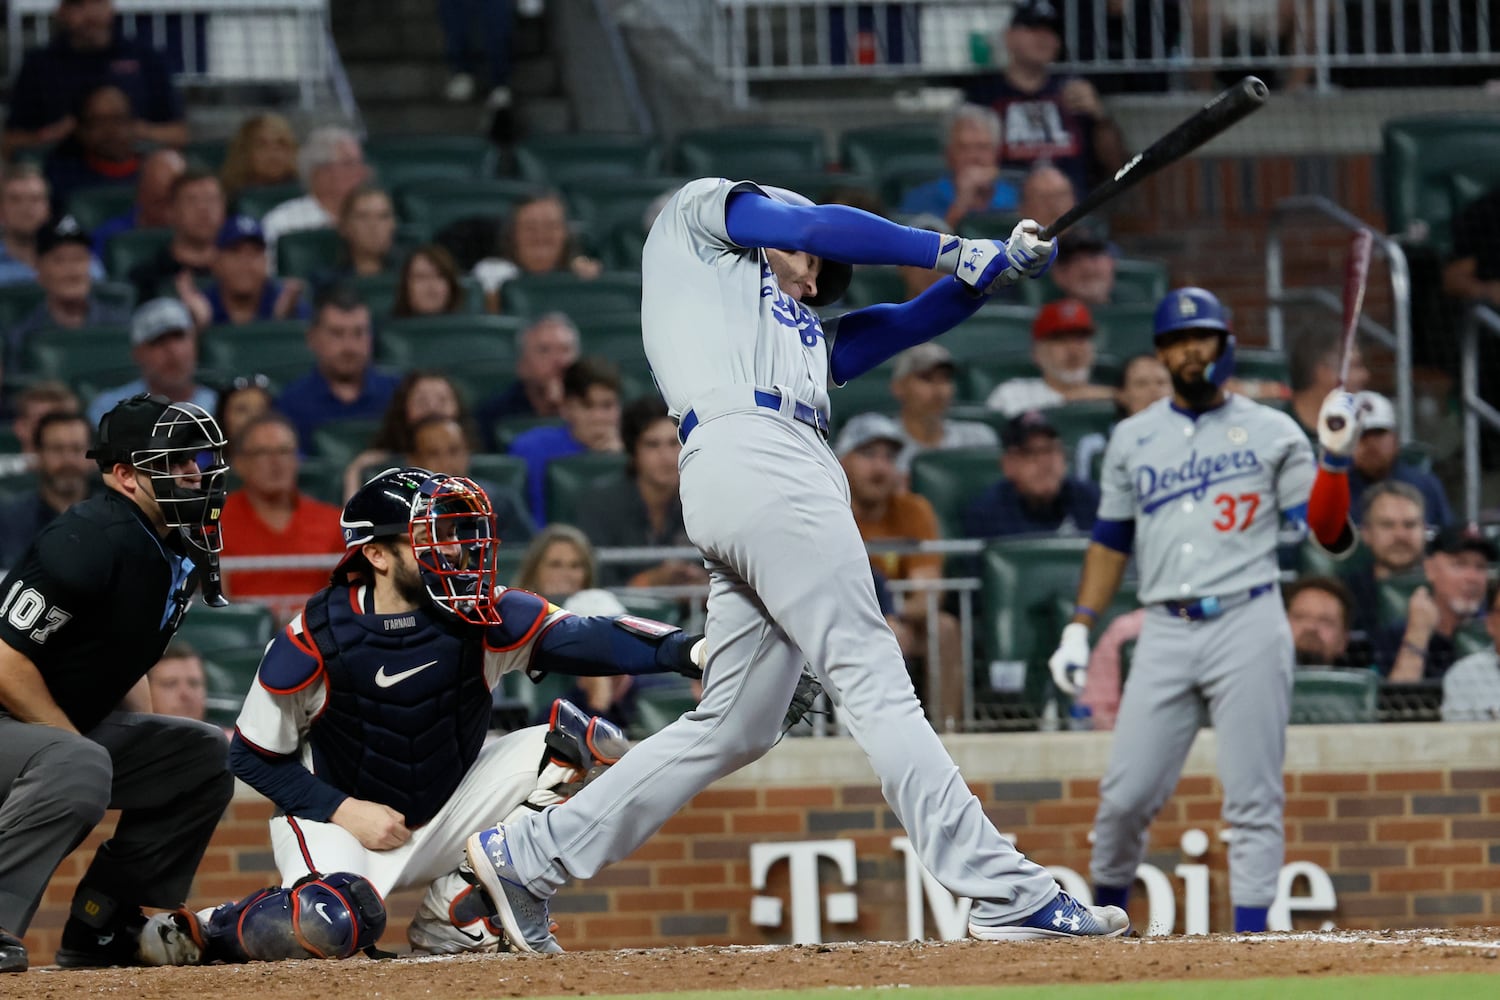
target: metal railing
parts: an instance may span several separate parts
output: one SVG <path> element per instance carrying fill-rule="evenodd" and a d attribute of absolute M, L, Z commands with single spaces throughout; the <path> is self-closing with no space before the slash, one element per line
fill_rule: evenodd
<path fill-rule="evenodd" d="M 1063 12 L 1066 59 L 1055 68 L 1066 73 L 1169 73 L 1175 87 L 1184 88 L 1193 72 L 1264 68 L 1301 71 L 1316 88 L 1328 89 L 1334 70 L 1377 67 L 1486 65 L 1495 62 L 1490 43 L 1493 0 L 1299 0 L 1285 9 L 1273 0 L 1128 0 L 1110 17 L 1107 0 L 1058 0 Z M 844 0 L 625 0 L 616 10 L 620 19 L 648 20 L 678 38 L 684 52 L 730 89 L 737 106 L 749 104 L 749 84 L 760 81 L 989 73 L 1005 65 L 1003 37 L 1015 0 L 899 0 L 875 3 Z"/>
<path fill-rule="evenodd" d="M 176 80 L 186 85 L 207 86 L 272 83 L 296 86 L 303 109 L 314 109 L 325 91 L 347 116 L 355 113 L 328 25 L 329 0 L 114 0 L 125 37 L 144 39 L 177 66 Z M 57 0 L 10 0 L 8 7 L 8 76 L 18 73 L 26 46 L 48 44 Z"/>
<path fill-rule="evenodd" d="M 1341 290 L 1317 286 L 1285 286 L 1283 232 L 1289 218 L 1304 222 L 1313 217 L 1332 222 L 1348 232 L 1365 231 L 1372 235 L 1374 254 L 1386 259 L 1392 309 L 1392 327 L 1385 327 L 1362 312 L 1358 330 L 1394 351 L 1396 362 L 1396 385 L 1398 429 L 1403 443 L 1411 441 L 1413 430 L 1413 393 L 1410 316 L 1411 284 L 1406 255 L 1398 243 L 1322 196 L 1296 196 L 1282 200 L 1273 208 L 1267 230 L 1266 253 L 1267 324 L 1269 345 L 1274 350 L 1286 350 L 1283 308 L 1289 304 L 1313 304 L 1342 318 Z"/>
<path fill-rule="evenodd" d="M 1500 432 L 1500 411 L 1480 396 L 1480 333 L 1500 336 L 1500 315 L 1488 305 L 1475 304 L 1466 316 L 1462 331 L 1461 356 L 1461 403 L 1463 407 L 1464 469 L 1464 499 L 1466 520 L 1478 523 L 1481 504 L 1481 453 L 1480 422 L 1493 431 Z"/>

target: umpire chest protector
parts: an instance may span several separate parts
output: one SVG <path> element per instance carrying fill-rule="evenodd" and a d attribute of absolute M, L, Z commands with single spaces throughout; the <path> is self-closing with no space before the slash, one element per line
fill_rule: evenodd
<path fill-rule="evenodd" d="M 444 626 L 424 611 L 384 615 L 359 612 L 354 605 L 356 592 L 345 586 L 326 587 L 309 601 L 303 616 L 304 629 L 322 657 L 327 701 L 308 734 L 315 772 L 339 789 L 355 797 L 384 803 L 404 815 L 407 826 L 415 828 L 429 821 L 447 801 L 481 750 L 491 717 L 491 694 L 483 673 L 483 644 L 478 634 Z"/>

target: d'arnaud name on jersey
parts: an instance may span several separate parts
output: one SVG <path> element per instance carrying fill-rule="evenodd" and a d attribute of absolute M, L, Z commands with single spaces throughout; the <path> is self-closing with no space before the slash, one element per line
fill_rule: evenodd
<path fill-rule="evenodd" d="M 1135 469 L 1135 491 L 1142 511 L 1148 515 L 1167 503 L 1186 496 L 1196 500 L 1203 499 L 1210 488 L 1221 483 L 1257 474 L 1262 466 L 1252 448 L 1200 457 L 1195 448 L 1180 465 L 1160 468 L 1143 464 Z"/>

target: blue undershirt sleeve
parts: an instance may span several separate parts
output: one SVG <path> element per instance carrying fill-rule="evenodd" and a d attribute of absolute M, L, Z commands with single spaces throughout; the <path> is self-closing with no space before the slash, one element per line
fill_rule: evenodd
<path fill-rule="evenodd" d="M 883 303 L 841 315 L 828 324 L 833 345 L 830 352 L 830 376 L 835 385 L 841 386 L 910 347 L 930 340 L 958 325 L 978 311 L 988 297 L 974 295 L 956 279 L 950 277 L 941 280 L 910 301 L 897 304 Z"/>
<path fill-rule="evenodd" d="M 297 758 L 263 753 L 255 749 L 237 732 L 230 741 L 229 762 L 234 774 L 289 815 L 318 822 L 328 822 L 339 806 L 348 796 L 311 773 Z"/>
<path fill-rule="evenodd" d="M 731 240 L 741 247 L 764 247 L 803 252 L 851 264 L 880 265 L 906 265 L 931 269 L 937 261 L 942 234 L 903 226 L 858 209 L 839 205 L 805 206 L 788 205 L 748 190 L 730 194 L 725 215 L 726 230 Z"/>
<path fill-rule="evenodd" d="M 1118 520 L 1097 519 L 1093 529 L 1091 539 L 1094 542 L 1119 553 L 1128 554 L 1132 551 L 1136 524 L 1134 519 Z"/>
<path fill-rule="evenodd" d="M 610 617 L 581 617 L 569 616 L 559 620 L 538 638 L 530 666 L 531 671 L 579 676 L 636 675 L 675 671 L 686 651 L 681 648 L 693 638 L 680 631 L 675 631 L 658 640 L 645 638 L 620 626 Z"/>

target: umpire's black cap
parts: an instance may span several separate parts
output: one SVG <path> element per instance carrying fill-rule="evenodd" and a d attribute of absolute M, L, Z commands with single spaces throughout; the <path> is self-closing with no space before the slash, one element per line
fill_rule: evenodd
<path fill-rule="evenodd" d="M 141 393 L 119 402 L 101 417 L 94 447 L 87 453 L 103 471 L 109 471 L 116 463 L 133 464 L 132 455 L 150 446 L 157 425 L 172 403 L 164 396 Z"/>

